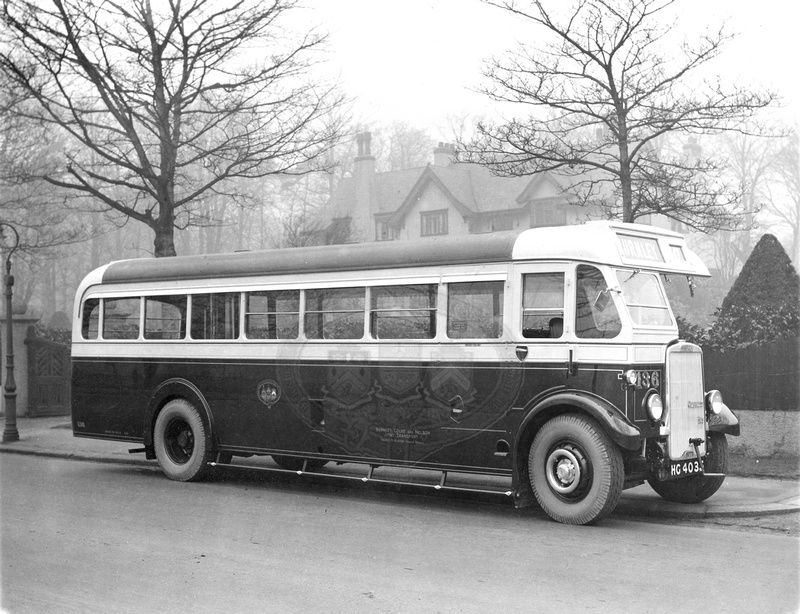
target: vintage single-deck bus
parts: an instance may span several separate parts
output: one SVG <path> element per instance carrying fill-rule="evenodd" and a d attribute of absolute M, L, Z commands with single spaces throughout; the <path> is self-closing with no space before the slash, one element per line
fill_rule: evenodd
<path fill-rule="evenodd" d="M 147 458 L 155 458 L 169 479 L 199 480 L 213 464 L 230 463 L 234 456 L 271 455 L 278 471 L 317 472 L 328 462 L 363 464 L 368 482 L 376 468 L 397 467 L 434 471 L 442 477 L 435 488 L 448 488 L 448 472 L 510 477 L 508 493 L 519 507 L 538 503 L 554 520 L 576 524 L 594 523 L 612 512 L 624 488 L 647 482 L 665 499 L 689 503 L 705 500 L 722 485 L 728 462 L 726 434 L 739 435 L 739 423 L 717 391 L 705 392 L 701 348 L 681 340 L 663 285 L 664 277 L 708 276 L 708 270 L 679 234 L 647 226 L 595 221 L 582 225 L 406 242 L 388 242 L 115 262 L 89 273 L 76 294 L 73 337 L 72 416 L 74 436 L 140 443 Z"/>

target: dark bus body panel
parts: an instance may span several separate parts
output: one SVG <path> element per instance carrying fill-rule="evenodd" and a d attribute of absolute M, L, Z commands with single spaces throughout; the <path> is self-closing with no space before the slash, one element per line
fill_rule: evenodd
<path fill-rule="evenodd" d="M 620 378 L 624 366 L 574 365 L 572 374 L 566 364 L 421 364 L 354 362 L 306 362 L 138 360 L 81 359 L 73 364 L 73 424 L 76 436 L 142 441 L 151 445 L 153 397 L 165 381 L 182 380 L 196 389 L 210 413 L 212 437 L 219 449 L 258 454 L 278 454 L 493 473 L 512 473 L 512 452 L 524 419 L 541 407 L 549 417 L 565 402 L 561 395 L 583 395 L 591 405 L 598 420 L 621 432 L 616 441 L 625 448 L 636 449 L 644 436 L 654 435 L 647 420 L 640 417 L 644 390 L 623 388 Z M 267 404 L 259 398 L 259 386 L 272 386 L 279 392 L 279 399 Z M 162 405 L 176 392 L 160 397 Z M 646 367 L 657 372 L 659 364 Z"/>

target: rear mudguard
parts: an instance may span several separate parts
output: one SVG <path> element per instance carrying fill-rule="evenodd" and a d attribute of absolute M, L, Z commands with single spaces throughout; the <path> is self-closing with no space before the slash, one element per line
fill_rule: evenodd
<path fill-rule="evenodd" d="M 164 405 L 171 400 L 181 398 L 186 400 L 198 409 L 206 427 L 207 449 L 215 449 L 216 443 L 214 436 L 215 432 L 211 413 L 208 403 L 198 388 L 190 382 L 182 378 L 172 378 L 161 383 L 152 395 L 145 414 L 143 425 L 143 437 L 146 459 L 155 459 L 155 452 L 153 440 L 153 429 L 157 414 Z"/>
<path fill-rule="evenodd" d="M 516 507 L 524 507 L 534 504 L 534 499 L 529 480 L 527 459 L 530 446 L 537 431 L 546 421 L 554 416 L 565 413 L 580 413 L 594 418 L 616 444 L 627 450 L 641 450 L 643 438 L 640 429 L 634 425 L 613 405 L 602 398 L 588 393 L 573 390 L 559 392 L 535 402 L 528 410 L 518 429 L 512 460 L 512 489 Z"/>

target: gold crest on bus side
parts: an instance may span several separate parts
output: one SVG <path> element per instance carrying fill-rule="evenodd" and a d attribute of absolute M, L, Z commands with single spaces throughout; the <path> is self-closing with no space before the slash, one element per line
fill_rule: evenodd
<path fill-rule="evenodd" d="M 257 385 L 257 397 L 262 403 L 270 407 L 276 403 L 281 398 L 281 390 L 279 385 L 275 382 L 271 380 L 264 380 Z"/>

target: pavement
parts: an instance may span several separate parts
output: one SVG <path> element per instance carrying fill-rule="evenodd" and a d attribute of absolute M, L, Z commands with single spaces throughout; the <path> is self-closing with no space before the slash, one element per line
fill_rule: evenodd
<path fill-rule="evenodd" d="M 800 512 L 800 481 L 794 467 L 780 477 L 729 475 L 718 492 L 703 503 L 689 505 L 672 503 L 663 500 L 646 484 L 624 491 L 614 514 L 622 516 L 661 518 L 680 518 L 749 517 Z M 17 427 L 20 437 L 16 442 L 0 443 L 0 457 L 6 453 L 37 455 L 66 459 L 157 467 L 157 461 L 147 461 L 142 454 L 131 454 L 128 449 L 142 447 L 134 444 L 73 437 L 69 416 L 44 418 L 17 418 Z M 473 479 L 484 483 L 493 479 L 482 476 L 466 476 L 466 481 Z M 731 463 L 734 468 L 748 465 L 745 458 Z"/>

